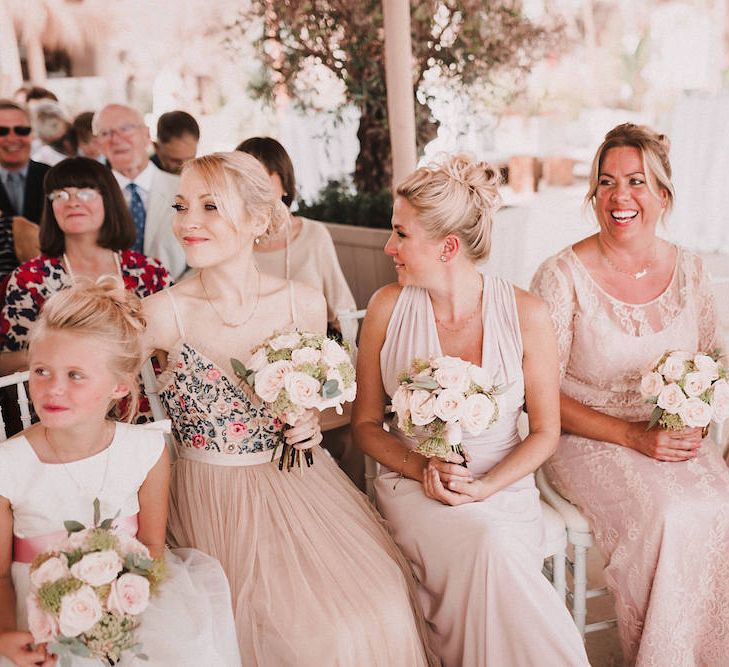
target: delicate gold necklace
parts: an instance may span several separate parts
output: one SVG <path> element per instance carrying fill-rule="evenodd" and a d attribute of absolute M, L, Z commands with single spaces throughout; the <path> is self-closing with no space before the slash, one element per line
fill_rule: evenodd
<path fill-rule="evenodd" d="M 106 456 L 103 476 L 98 490 L 94 493 L 87 488 L 80 484 L 71 472 L 65 461 L 62 460 L 56 448 L 51 439 L 50 432 L 47 427 L 44 427 L 44 432 L 45 438 L 57 462 L 61 464 L 69 477 L 78 489 L 83 493 L 92 493 L 93 498 L 99 498 L 104 487 L 107 477 L 109 465 L 111 444 L 115 430 L 112 433 L 111 437 L 105 435 L 105 440 L 110 441 L 105 448 Z M 78 460 L 86 460 L 89 456 Z"/>
<path fill-rule="evenodd" d="M 435 316 L 436 323 L 443 328 L 449 331 L 455 332 L 460 331 L 475 318 L 477 314 L 481 312 L 482 306 L 481 300 L 480 298 L 477 306 L 469 316 L 463 320 L 462 320 L 455 326 L 449 326 L 445 324 L 442 320 Z"/>
<path fill-rule="evenodd" d="M 625 270 L 619 267 L 611 261 L 605 250 L 599 235 L 597 241 L 598 248 L 600 253 L 610 267 L 617 272 L 628 276 L 637 281 L 645 277 L 655 261 L 657 253 L 657 243 L 654 245 L 651 259 L 639 270 L 635 272 Z"/>
<path fill-rule="evenodd" d="M 226 320 L 210 298 L 204 283 L 202 275 L 202 271 L 198 273 L 198 276 L 207 302 L 225 327 L 233 328 L 245 325 L 252 317 L 256 311 L 260 294 L 261 274 L 257 267 L 254 266 L 257 274 L 257 287 L 252 307 L 250 313 L 242 321 L 234 321 Z"/>
<path fill-rule="evenodd" d="M 74 272 L 70 261 L 65 251 L 62 256 L 65 267 L 71 281 L 74 285 L 76 282 L 76 277 Z M 121 267 L 119 256 L 117 252 L 111 251 L 116 270 L 119 276 L 123 281 L 123 273 Z"/>

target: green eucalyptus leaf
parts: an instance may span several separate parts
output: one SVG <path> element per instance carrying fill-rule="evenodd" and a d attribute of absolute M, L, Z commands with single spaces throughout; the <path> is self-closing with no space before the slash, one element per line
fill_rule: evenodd
<path fill-rule="evenodd" d="M 70 520 L 66 520 L 68 521 L 64 521 L 64 526 L 66 530 L 69 534 L 85 530 L 86 527 L 78 521 Z"/>
<path fill-rule="evenodd" d="M 231 366 L 235 374 L 238 378 L 242 380 L 246 380 L 248 372 L 244 364 L 239 360 L 235 358 L 230 359 Z"/>
<path fill-rule="evenodd" d="M 427 391 L 431 391 L 440 388 L 438 382 L 433 379 L 429 378 L 423 378 L 412 382 L 410 386 L 411 389 L 422 389 Z"/>
<path fill-rule="evenodd" d="M 100 519 L 100 500 L 96 497 L 93 502 L 94 517 L 93 521 L 94 527 L 98 526 Z"/>
<path fill-rule="evenodd" d="M 107 530 L 111 529 L 113 524 L 114 519 L 110 518 L 107 518 L 100 523 L 98 527 L 102 529 Z"/>
<path fill-rule="evenodd" d="M 342 393 L 339 388 L 339 384 L 338 380 L 334 379 L 330 379 L 325 382 L 322 388 L 322 395 L 324 399 L 330 399 L 336 397 Z"/>
<path fill-rule="evenodd" d="M 649 430 L 655 426 L 659 421 L 663 415 L 664 411 L 662 407 L 656 406 L 653 410 L 650 416 L 649 422 L 646 430 Z"/>

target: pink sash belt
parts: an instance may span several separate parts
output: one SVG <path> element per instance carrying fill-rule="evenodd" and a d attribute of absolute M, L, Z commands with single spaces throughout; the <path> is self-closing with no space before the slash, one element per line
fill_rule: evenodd
<path fill-rule="evenodd" d="M 50 551 L 60 543 L 63 539 L 67 537 L 67 531 L 63 530 L 49 534 L 27 538 L 13 537 L 13 558 L 14 562 L 25 563 L 31 563 L 36 556 L 46 551 Z M 126 533 L 133 537 L 136 536 L 138 528 L 138 514 L 120 518 L 114 522 L 114 528 L 118 530 Z"/>

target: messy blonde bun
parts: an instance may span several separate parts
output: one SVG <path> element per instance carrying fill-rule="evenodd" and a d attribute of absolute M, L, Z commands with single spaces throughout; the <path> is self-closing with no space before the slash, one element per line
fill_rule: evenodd
<path fill-rule="evenodd" d="M 449 157 L 441 163 L 433 163 L 415 170 L 397 189 L 397 195 L 404 197 L 417 212 L 418 219 L 431 238 L 442 238 L 451 234 L 458 236 L 463 243 L 463 249 L 473 262 L 488 258 L 491 246 L 491 232 L 494 214 L 501 204 L 501 198 L 498 191 L 499 178 L 495 169 L 486 162 L 479 162 L 467 155 L 460 154 Z"/>
<path fill-rule="evenodd" d="M 198 174 L 205 183 L 217 206 L 220 214 L 234 229 L 240 229 L 242 222 L 250 225 L 255 237 L 280 230 L 289 218 L 289 211 L 283 202 L 277 198 L 271 186 L 269 177 L 263 165 L 252 155 L 238 151 L 213 153 L 186 162 L 182 169 L 182 173 L 192 171 Z"/>
<path fill-rule="evenodd" d="M 142 336 L 146 327 L 140 299 L 126 288 L 118 277 L 107 275 L 95 281 L 81 279 L 73 286 L 55 293 L 45 303 L 30 333 L 29 346 L 31 350 L 34 342 L 50 331 L 64 331 L 77 333 L 82 336 L 89 336 L 100 340 L 111 352 L 111 371 L 130 389 L 129 406 L 126 417 L 130 419 L 137 412 L 139 397 L 138 378 L 142 363 Z"/>

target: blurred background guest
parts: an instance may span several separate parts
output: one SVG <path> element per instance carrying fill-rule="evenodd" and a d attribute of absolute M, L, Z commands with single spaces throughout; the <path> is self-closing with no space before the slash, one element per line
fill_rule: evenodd
<path fill-rule="evenodd" d="M 26 108 L 10 100 L 0 98 L 0 278 L 5 276 L 23 262 L 38 254 L 38 224 L 43 208 L 43 177 L 50 167 L 31 160 L 32 129 L 30 116 Z"/>
<path fill-rule="evenodd" d="M 47 198 L 40 229 L 40 243 L 42 254 L 16 268 L 9 277 L 4 303 L 0 316 L 0 372 L 7 373 L 28 367 L 26 349 L 30 325 L 35 321 L 45 301 L 51 294 L 72 284 L 80 276 L 95 279 L 104 274 L 119 275 L 127 288 L 142 298 L 162 289 L 170 283 L 169 274 L 159 260 L 147 257 L 130 249 L 135 233 L 134 226 L 118 184 L 108 168 L 89 158 L 78 157 L 66 159 L 50 169 L 45 180 L 44 192 Z"/>
<path fill-rule="evenodd" d="M 75 133 L 77 145 L 77 155 L 81 157 L 86 157 L 100 161 L 105 163 L 105 159 L 102 153 L 98 140 L 93 134 L 92 123 L 94 112 L 90 111 L 86 111 L 77 115 L 72 122 L 72 126 Z"/>
<path fill-rule="evenodd" d="M 93 118 L 94 133 L 123 193 L 131 214 L 135 230 L 132 248 L 138 252 L 159 258 L 175 279 L 185 271 L 185 256 L 172 231 L 173 204 L 178 187 L 178 177 L 164 172 L 150 162 L 148 151 L 151 142 L 149 132 L 140 113 L 129 106 L 110 104 L 101 109 Z"/>
<path fill-rule="evenodd" d="M 200 136 L 200 130 L 197 122 L 193 116 L 184 111 L 177 110 L 164 113 L 159 117 L 157 125 L 157 138 L 154 145 L 156 153 L 152 155 L 151 160 L 157 167 L 169 173 L 179 174 L 183 164 L 187 160 L 195 158 Z"/>
<path fill-rule="evenodd" d="M 76 137 L 71 123 L 62 107 L 57 102 L 49 101 L 43 101 L 33 107 L 32 112 L 35 134 L 42 144 L 32 152 L 32 160 L 53 166 L 65 158 L 76 155 L 77 149 Z"/>

